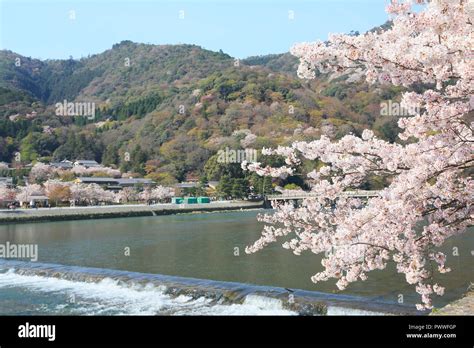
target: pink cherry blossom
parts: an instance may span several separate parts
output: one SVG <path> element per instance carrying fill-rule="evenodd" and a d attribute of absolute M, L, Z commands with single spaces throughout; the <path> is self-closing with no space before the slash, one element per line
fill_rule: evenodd
<path fill-rule="evenodd" d="M 152 189 L 148 188 L 141 192 L 140 197 L 140 198 L 146 202 L 149 202 L 153 200 L 161 201 L 174 195 L 174 189 L 169 187 L 159 186 L 156 187 Z"/>
<path fill-rule="evenodd" d="M 336 76 L 347 74 L 353 79 L 363 77 L 370 83 L 386 83 L 404 86 L 409 89 L 415 83 L 435 86 L 420 93 L 404 92 L 402 103 L 405 107 L 413 107 L 420 111 L 412 116 L 399 119 L 399 125 L 403 130 L 398 136 L 407 143 L 392 143 L 379 139 L 369 130 L 364 131 L 361 138 L 349 134 L 336 142 L 325 136 L 310 142 L 295 142 L 290 146 L 263 150 L 262 155 L 282 155 L 286 160 L 286 165 L 279 168 L 264 167 L 259 163 L 243 163 L 242 167 L 262 175 L 277 177 L 292 174 L 302 158 L 324 162 L 324 167 L 308 172 L 307 179 L 314 197 L 305 199 L 297 208 L 291 204 L 277 204 L 274 213 L 258 216 L 266 224 L 260 238 L 245 250 L 251 254 L 270 244 L 281 240 L 284 247 L 298 255 L 306 251 L 324 255 L 322 262 L 324 269 L 310 278 L 315 282 L 337 279 L 337 288 L 344 289 L 352 282 L 367 279 L 369 271 L 386 268 L 388 262 L 395 263 L 397 271 L 404 274 L 407 283 L 413 284 L 421 299 L 418 310 L 432 308 L 432 295 L 443 295 L 444 288 L 432 280 L 435 273 L 450 272 L 445 265 L 446 255 L 436 250 L 450 237 L 464 232 L 472 225 L 473 215 L 474 184 L 470 174 L 474 161 L 474 123 L 466 114 L 474 112 L 470 98 L 474 91 L 474 62 L 471 54 L 474 40 L 473 23 L 465 1 L 415 1 L 424 7 L 416 13 L 412 8 L 413 1 L 391 1 L 387 9 L 393 21 L 392 28 L 356 36 L 332 34 L 327 42 L 302 43 L 293 47 L 291 52 L 300 59 L 298 74 L 301 78 L 314 78 L 316 70 Z M 356 189 L 370 175 L 386 177 L 390 184 L 381 191 L 379 195 L 366 201 L 340 196 L 341 191 Z"/>
<path fill-rule="evenodd" d="M 5 185 L 0 184 L 0 202 L 7 202 L 14 201 L 16 198 L 17 193 L 15 189 L 10 188 Z"/>

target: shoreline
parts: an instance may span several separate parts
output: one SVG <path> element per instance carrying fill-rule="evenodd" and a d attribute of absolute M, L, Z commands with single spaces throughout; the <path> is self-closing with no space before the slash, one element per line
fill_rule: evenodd
<path fill-rule="evenodd" d="M 449 315 L 447 316 L 458 315 L 470 316 L 474 315 L 474 289 L 470 289 L 459 299 L 452 302 L 441 308 L 435 310 L 429 315 L 434 316 L 438 316 Z"/>
<path fill-rule="evenodd" d="M 87 206 L 83 207 L 44 208 L 34 209 L 0 210 L 0 225 L 5 224 L 60 221 L 76 220 L 97 219 L 149 216 L 170 215 L 184 213 L 230 211 L 256 209 L 264 208 L 264 201 L 255 202 L 239 201 L 224 201 L 201 204 L 174 204 L 136 205 Z"/>

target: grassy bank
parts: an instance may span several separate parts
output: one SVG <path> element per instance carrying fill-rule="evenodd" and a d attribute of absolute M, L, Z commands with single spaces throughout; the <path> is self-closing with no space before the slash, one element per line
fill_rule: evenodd
<path fill-rule="evenodd" d="M 0 211 L 0 224 L 31 222 L 61 221 L 70 220 L 99 219 L 125 217 L 152 216 L 177 214 L 182 213 L 207 212 L 233 210 L 254 209 L 263 207 L 263 202 L 255 202 L 238 201 L 234 202 L 215 202 L 208 204 L 172 204 L 144 205 L 108 206 L 86 207 L 77 207 L 33 209 L 21 209 L 8 211 L 6 210 Z"/>

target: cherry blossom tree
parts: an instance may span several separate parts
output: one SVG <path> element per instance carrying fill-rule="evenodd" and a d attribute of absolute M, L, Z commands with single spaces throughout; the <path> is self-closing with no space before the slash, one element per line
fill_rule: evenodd
<path fill-rule="evenodd" d="M 109 203 L 116 202 L 117 200 L 116 195 L 114 192 L 102 189 L 99 185 L 99 189 L 101 189 L 97 191 L 97 200 L 98 202 Z"/>
<path fill-rule="evenodd" d="M 254 144 L 257 139 L 257 137 L 255 134 L 249 133 L 240 141 L 240 143 L 243 148 L 247 148 L 253 144 Z"/>
<path fill-rule="evenodd" d="M 0 184 L 0 202 L 5 202 L 14 201 L 16 198 L 16 191 L 6 185 L 4 185 Z"/>
<path fill-rule="evenodd" d="M 386 268 L 388 262 L 394 262 L 397 269 L 421 296 L 420 310 L 433 308 L 432 295 L 443 295 L 444 287 L 434 281 L 434 274 L 451 271 L 446 265 L 446 255 L 438 250 L 447 239 L 463 232 L 472 225 L 474 189 L 471 173 L 474 160 L 473 114 L 474 62 L 472 53 L 474 49 L 473 10 L 466 0 L 443 0 L 429 1 L 392 1 L 387 9 L 393 23 L 390 28 L 361 35 L 331 35 L 328 42 L 303 43 L 294 46 L 290 52 L 301 59 L 297 74 L 303 78 L 314 78 L 316 70 L 336 76 L 349 73 L 351 79 L 364 78 L 370 83 L 391 84 L 408 88 L 402 97 L 402 106 L 419 111 L 413 116 L 400 118 L 398 124 L 402 130 L 399 143 L 389 143 L 376 137 L 371 130 L 365 130 L 360 138 L 349 134 L 335 143 L 324 135 L 318 140 L 307 142 L 295 142 L 290 146 L 263 150 L 264 154 L 280 155 L 285 157 L 287 165 L 280 168 L 263 167 L 260 163 L 243 164 L 244 168 L 275 177 L 293 174 L 303 158 L 324 162 L 324 166 L 307 174 L 314 198 L 305 199 L 299 208 L 289 204 L 278 205 L 274 214 L 259 216 L 266 223 L 260 239 L 246 249 L 248 253 L 255 252 L 272 243 L 282 239 L 284 248 L 290 249 L 297 255 L 305 251 L 324 255 L 322 261 L 323 270 L 312 277 L 313 282 L 325 281 L 334 278 L 339 289 L 345 289 L 351 282 L 367 279 L 369 271 Z M 339 195 L 345 190 L 357 188 L 369 175 L 387 177 L 389 184 L 377 196 L 366 201 Z M 424 92 L 417 93 L 409 90 L 413 84 L 425 86 Z M 422 7 L 416 13 L 412 7 L 415 2 Z"/>
<path fill-rule="evenodd" d="M 28 184 L 25 186 L 21 186 L 17 187 L 17 192 L 16 199 L 22 203 L 28 203 L 31 195 L 43 195 L 44 191 L 41 185 L 37 184 Z"/>
<path fill-rule="evenodd" d="M 127 203 L 132 201 L 136 201 L 139 197 L 139 196 L 136 190 L 132 187 L 126 187 L 117 193 L 116 198 L 117 196 L 117 201 L 123 203 Z"/>
<path fill-rule="evenodd" d="M 56 206 L 60 202 L 66 202 L 70 200 L 71 196 L 70 183 L 64 182 L 57 180 L 47 180 L 43 185 L 45 193 L 49 200 L 55 202 Z"/>
<path fill-rule="evenodd" d="M 175 192 L 173 188 L 162 186 L 161 185 L 154 188 L 151 193 L 152 193 L 152 199 L 154 199 L 158 201 L 162 201 L 173 196 L 174 196 Z"/>
<path fill-rule="evenodd" d="M 121 177 L 121 173 L 119 170 L 108 167 L 91 167 L 87 168 L 83 166 L 76 166 L 71 169 L 71 172 L 77 176 L 87 176 L 87 177 L 95 175 L 95 176 L 116 177 Z"/>
<path fill-rule="evenodd" d="M 74 166 L 71 170 L 72 173 L 77 176 L 89 176 L 90 174 L 86 167 L 77 165 L 79 166 Z"/>
<path fill-rule="evenodd" d="M 152 189 L 148 188 L 147 188 L 140 193 L 140 199 L 148 203 L 154 200 L 159 201 L 163 201 L 164 199 L 172 197 L 175 193 L 174 189 L 169 187 L 161 186 L 161 185 Z"/>
<path fill-rule="evenodd" d="M 74 202 L 80 204 L 95 205 L 100 202 L 112 202 L 116 201 L 115 194 L 111 191 L 104 190 L 103 188 L 96 184 L 89 184 L 75 183 L 70 186 L 71 198 Z"/>
<path fill-rule="evenodd" d="M 148 187 L 144 189 L 139 195 L 140 200 L 145 201 L 147 203 L 148 203 L 153 199 L 152 196 L 152 190 Z"/>
<path fill-rule="evenodd" d="M 53 167 L 49 165 L 39 162 L 33 166 L 29 175 L 30 181 L 32 182 L 41 183 L 47 180 L 52 178 L 57 175 L 57 170 Z"/>

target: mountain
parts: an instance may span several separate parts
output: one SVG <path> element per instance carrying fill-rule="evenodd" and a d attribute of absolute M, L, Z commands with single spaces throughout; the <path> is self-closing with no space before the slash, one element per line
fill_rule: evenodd
<path fill-rule="evenodd" d="M 400 90 L 393 87 L 369 86 L 362 82 L 349 82 L 346 75 L 335 79 L 322 75 L 309 82 L 296 78 L 297 59 L 288 53 L 251 57 L 239 61 L 221 51 L 213 52 L 194 45 L 152 45 L 123 41 L 105 52 L 76 60 L 39 60 L 22 56 L 10 51 L 0 51 L 0 161 L 12 161 L 15 152 L 19 151 L 23 162 L 39 160 L 87 158 L 166 182 L 182 180 L 188 175 L 198 176 L 206 174 L 218 150 L 227 147 L 236 149 L 243 145 L 258 148 L 286 144 L 297 139 L 312 139 L 324 134 L 337 139 L 348 133 L 360 134 L 364 128 L 373 128 L 379 136 L 394 141 L 397 132 L 396 118 L 380 118 L 380 102 L 398 97 Z M 80 116 L 58 116 L 56 103 L 72 102 L 94 104 L 94 119 Z"/>
<path fill-rule="evenodd" d="M 255 56 L 249 57 L 243 60 L 244 64 L 248 65 L 259 66 L 263 66 L 273 71 L 278 73 L 282 72 L 292 75 L 290 76 L 296 77 L 296 73 L 299 63 L 298 59 L 294 56 L 289 53 L 284 53 L 282 54 L 272 54 L 260 56 Z"/>

